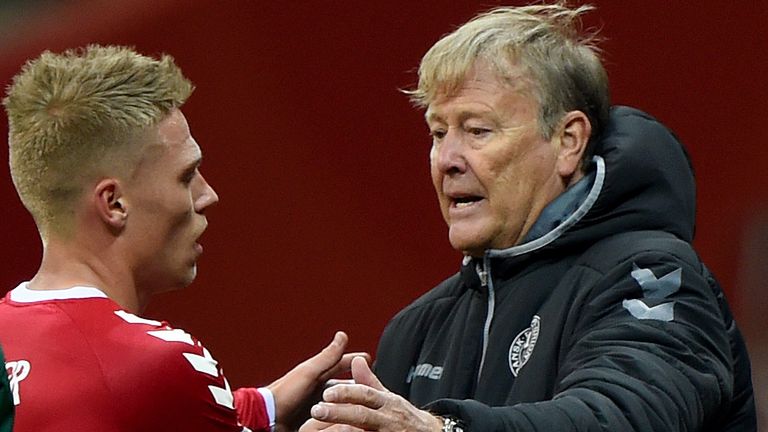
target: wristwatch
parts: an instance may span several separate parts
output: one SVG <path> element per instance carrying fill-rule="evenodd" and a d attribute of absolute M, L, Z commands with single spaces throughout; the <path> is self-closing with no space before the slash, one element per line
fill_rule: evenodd
<path fill-rule="evenodd" d="M 443 423 L 442 432 L 466 432 L 463 422 L 461 420 L 454 417 L 446 416 L 441 416 Z"/>

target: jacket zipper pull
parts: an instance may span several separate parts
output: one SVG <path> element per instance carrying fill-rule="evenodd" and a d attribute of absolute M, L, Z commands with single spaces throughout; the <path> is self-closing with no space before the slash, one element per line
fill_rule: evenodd
<path fill-rule="evenodd" d="M 485 267 L 482 263 L 478 263 L 476 266 L 476 271 L 483 287 L 487 287 L 488 285 L 488 273 Z"/>

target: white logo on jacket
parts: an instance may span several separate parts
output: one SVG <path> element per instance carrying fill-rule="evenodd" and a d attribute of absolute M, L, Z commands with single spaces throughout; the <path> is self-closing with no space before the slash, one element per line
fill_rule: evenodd
<path fill-rule="evenodd" d="M 424 377 L 433 380 L 440 380 L 442 376 L 443 368 L 442 366 L 438 366 L 427 363 L 423 363 L 418 365 L 411 367 L 408 374 L 406 378 L 406 383 L 411 383 L 415 377 Z"/>
<path fill-rule="evenodd" d="M 532 354 L 539 335 L 540 327 L 540 317 L 536 314 L 531 321 L 531 326 L 520 332 L 511 343 L 509 351 L 509 365 L 512 373 L 516 378 L 520 370 L 526 363 Z"/>

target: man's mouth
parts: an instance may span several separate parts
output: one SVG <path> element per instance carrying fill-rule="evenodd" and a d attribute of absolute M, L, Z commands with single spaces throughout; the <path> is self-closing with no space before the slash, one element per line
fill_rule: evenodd
<path fill-rule="evenodd" d="M 205 231 L 207 227 L 207 223 L 206 225 L 204 225 L 200 231 L 200 233 L 196 236 L 194 246 L 193 246 L 195 250 L 198 255 L 202 253 L 203 252 L 203 248 L 200 242 L 200 240 Z"/>
<path fill-rule="evenodd" d="M 484 199 L 484 197 L 471 195 L 466 195 L 468 196 L 463 196 L 451 197 L 451 206 L 457 209 L 461 209 L 470 207 L 478 203 Z"/>

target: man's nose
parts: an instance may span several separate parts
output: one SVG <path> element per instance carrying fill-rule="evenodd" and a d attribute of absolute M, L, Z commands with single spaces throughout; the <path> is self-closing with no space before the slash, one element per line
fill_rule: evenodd
<path fill-rule="evenodd" d="M 207 208 L 215 204 L 220 200 L 217 193 L 201 174 L 199 174 L 200 183 L 199 186 L 199 192 L 194 202 L 195 211 L 202 214 Z"/>
<path fill-rule="evenodd" d="M 461 173 L 466 170 L 466 161 L 464 155 L 464 147 L 461 132 L 453 128 L 449 128 L 444 137 L 437 143 L 433 146 L 433 161 L 439 171 L 446 174 Z"/>

